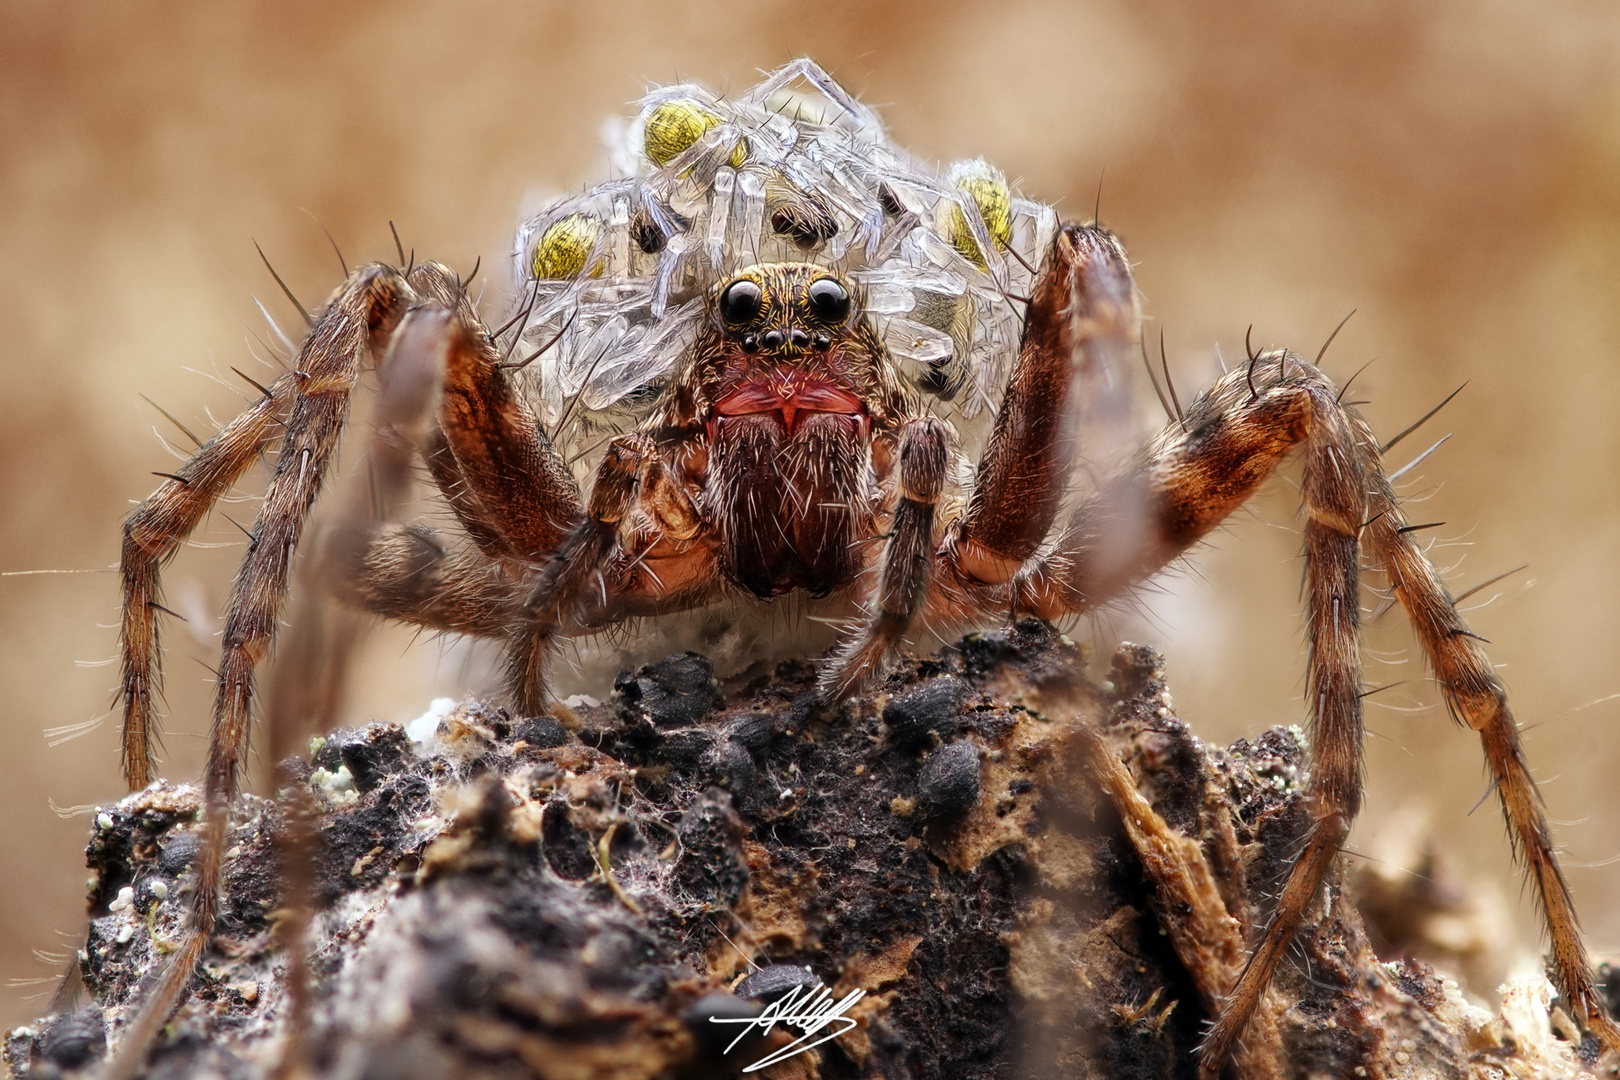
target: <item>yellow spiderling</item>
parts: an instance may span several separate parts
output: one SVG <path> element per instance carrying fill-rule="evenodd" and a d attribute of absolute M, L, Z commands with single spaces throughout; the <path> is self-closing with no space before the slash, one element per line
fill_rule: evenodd
<path fill-rule="evenodd" d="M 644 149 L 647 157 L 660 167 L 665 166 L 697 142 L 705 132 L 723 122 L 723 117 L 695 100 L 684 98 L 674 98 L 656 105 L 644 122 Z M 740 167 L 746 159 L 746 141 L 739 141 L 728 163 L 734 168 Z"/>
<path fill-rule="evenodd" d="M 581 213 L 575 213 L 561 219 L 546 229 L 535 246 L 531 267 L 534 277 L 541 279 L 569 279 L 577 276 L 584 270 L 586 262 L 601 233 L 602 225 L 598 219 Z M 600 273 L 600 266 L 593 272 Z"/>
<path fill-rule="evenodd" d="M 997 248 L 1003 250 L 1009 246 L 1011 238 L 1010 192 L 1004 174 L 980 158 L 955 164 L 950 173 L 950 181 L 972 198 L 986 231 Z M 945 232 L 952 245 L 966 258 L 982 269 L 987 269 L 987 262 L 974 236 L 961 206 L 952 201 L 946 211 Z"/>

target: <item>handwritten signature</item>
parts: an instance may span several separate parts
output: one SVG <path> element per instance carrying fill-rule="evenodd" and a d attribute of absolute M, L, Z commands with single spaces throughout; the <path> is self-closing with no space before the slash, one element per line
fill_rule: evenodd
<path fill-rule="evenodd" d="M 804 1032 L 798 1039 L 743 1069 L 743 1073 L 752 1073 L 802 1053 L 847 1032 L 857 1026 L 857 1020 L 843 1015 L 864 997 L 866 990 L 856 989 L 835 1002 L 830 991 L 822 984 L 813 989 L 802 986 L 794 988 L 770 1005 L 756 1018 L 709 1017 L 712 1023 L 744 1025 L 743 1031 L 725 1048 L 727 1054 L 756 1027 L 763 1028 L 762 1034 L 768 1035 L 778 1023 Z M 839 1025 L 813 1041 L 806 1042 L 830 1025 Z"/>

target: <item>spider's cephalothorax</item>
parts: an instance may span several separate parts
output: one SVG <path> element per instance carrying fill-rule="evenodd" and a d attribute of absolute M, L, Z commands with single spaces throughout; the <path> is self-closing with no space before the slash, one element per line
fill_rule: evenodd
<path fill-rule="evenodd" d="M 1201 1067 L 1211 1074 L 1235 1054 L 1244 1075 L 1280 1076 L 1274 1044 L 1237 1041 L 1317 895 L 1361 802 L 1360 574 L 1364 552 L 1408 613 L 1453 712 L 1480 733 L 1511 836 L 1541 899 L 1565 1007 L 1615 1050 L 1620 1036 L 1596 987 L 1503 686 L 1437 573 L 1411 535 L 1369 426 L 1318 368 L 1286 351 L 1255 352 L 1198 398 L 1122 470 L 1070 498 L 1079 377 L 1107 369 L 1139 341 L 1140 312 L 1123 246 L 1098 224 L 1060 226 L 1051 208 L 1022 198 L 983 160 L 936 171 L 892 145 L 876 117 L 809 61 L 797 61 L 733 100 L 687 85 L 654 91 L 627 133 L 618 178 L 556 203 L 521 228 L 516 251 L 522 287 L 512 318 L 491 332 L 455 274 L 435 262 L 356 269 L 315 317 L 291 367 L 132 513 L 124 529 L 122 655 L 125 770 L 134 788 L 151 780 L 160 567 L 260 455 L 276 450 L 274 472 L 229 604 L 211 735 L 195 924 L 130 1035 L 119 1069 L 127 1075 L 188 983 L 216 921 L 225 824 L 247 745 L 256 664 L 271 648 L 302 527 L 332 460 L 364 365 L 375 364 L 382 387 L 372 459 L 376 495 L 325 550 L 317 579 L 365 610 L 432 630 L 492 638 L 505 650 L 509 705 L 528 716 L 547 710 L 546 668 L 555 640 L 746 594 L 845 591 L 861 614 L 821 675 L 821 697 L 837 700 L 881 672 L 885 655 L 925 623 L 1000 621 L 1010 609 L 1051 619 L 1087 614 L 1145 581 L 1215 528 L 1295 449 L 1303 453 L 1312 750 L 1309 833 L 1250 962 L 1232 987 L 1200 986 L 1203 1007 L 1215 1018 Z M 424 466 L 455 519 L 450 529 L 387 522 L 415 462 Z"/>
<path fill-rule="evenodd" d="M 702 488 L 701 505 L 721 547 L 722 570 L 732 582 L 763 598 L 802 588 L 820 596 L 849 584 L 860 568 L 858 542 L 872 536 L 890 474 L 898 424 L 906 409 L 882 344 L 841 278 L 812 264 L 772 264 L 749 267 L 717 289 L 711 321 L 695 347 L 690 374 L 666 418 L 673 429 L 697 428 L 706 447 L 706 462 L 688 474 Z"/>

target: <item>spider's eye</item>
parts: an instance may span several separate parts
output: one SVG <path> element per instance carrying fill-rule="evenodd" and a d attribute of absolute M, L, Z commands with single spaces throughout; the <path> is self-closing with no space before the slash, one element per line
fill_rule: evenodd
<path fill-rule="evenodd" d="M 719 308 L 723 320 L 729 325 L 745 325 L 754 321 L 763 309 L 764 297 L 762 289 L 753 281 L 745 278 L 735 281 L 727 287 L 720 297 Z"/>
<path fill-rule="evenodd" d="M 819 278 L 809 286 L 808 295 L 811 312 L 821 322 L 832 324 L 842 323 L 848 318 L 851 307 L 851 298 L 842 284 L 831 278 Z"/>

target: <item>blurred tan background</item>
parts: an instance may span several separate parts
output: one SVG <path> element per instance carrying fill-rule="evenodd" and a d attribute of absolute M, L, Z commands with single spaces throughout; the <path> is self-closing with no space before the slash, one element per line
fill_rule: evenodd
<path fill-rule="evenodd" d="M 1245 330 L 1311 354 L 1347 310 L 1359 308 L 1325 361 L 1340 379 L 1374 358 L 1354 392 L 1382 433 L 1399 431 L 1467 379 L 1464 394 L 1393 457 L 1403 463 L 1448 430 L 1457 432 L 1406 490 L 1431 496 L 1414 519 L 1437 520 L 1458 588 L 1529 562 L 1474 619 L 1506 674 L 1562 843 L 1592 946 L 1620 955 L 1620 866 L 1584 867 L 1620 853 L 1620 701 L 1581 706 L 1620 692 L 1619 434 L 1613 421 L 1620 392 L 1620 19 L 1611 3 L 1434 2 L 1034 3 L 457 3 L 75 4 L 2 0 L 0 37 L 0 570 L 109 567 L 116 559 L 119 520 L 171 464 L 153 429 L 184 443 L 140 393 L 196 429 L 241 407 L 249 333 L 264 333 L 254 294 L 289 328 L 297 322 L 252 250 L 255 237 L 306 303 L 318 302 L 340 274 L 317 218 L 354 262 L 393 256 L 389 219 L 414 249 L 467 270 L 482 255 L 492 315 L 502 307 L 507 245 L 522 206 L 602 176 L 599 127 L 654 83 L 686 78 L 738 89 L 793 55 L 812 55 L 883 114 L 900 143 L 941 161 L 983 154 L 1072 217 L 1088 217 L 1103 173 L 1102 216 L 1130 245 L 1155 331 L 1162 324 L 1183 397 L 1215 373 L 1214 348 L 1240 357 Z M 41 732 L 103 714 L 116 673 L 75 664 L 113 655 L 117 579 L 103 574 L 0 578 L 0 699 L 7 768 L 0 789 L 0 978 L 25 981 L 55 972 L 29 951 L 66 952 L 81 933 L 85 819 L 52 811 L 120 796 L 114 724 L 52 749 Z M 1101 644 L 1123 634 L 1164 643 L 1181 714 L 1220 743 L 1303 715 L 1295 492 L 1284 479 L 1151 601 L 1152 617 L 1124 616 L 1090 631 Z M 1414 680 L 1371 699 L 1367 810 L 1353 842 L 1366 849 L 1396 812 L 1423 811 L 1466 870 L 1519 895 L 1495 806 L 1467 813 L 1485 789 L 1477 743 L 1437 709 L 1397 612 L 1373 631 L 1369 683 Z M 221 548 L 183 551 L 166 578 L 171 604 L 193 620 L 169 625 L 167 776 L 198 774 L 217 615 L 240 551 L 240 535 L 217 515 L 201 538 Z M 457 655 L 392 633 L 368 650 L 353 719 L 413 717 L 434 693 L 459 693 Z M 33 1016 L 42 986 L 0 988 L 0 1026 Z M 1516 901 L 1522 931 L 1534 926 L 1529 900 Z"/>

